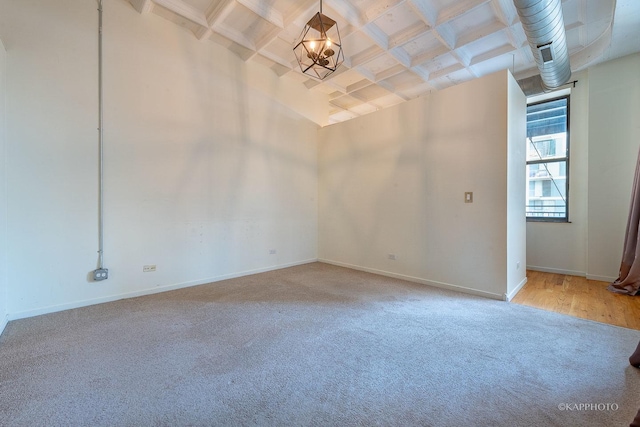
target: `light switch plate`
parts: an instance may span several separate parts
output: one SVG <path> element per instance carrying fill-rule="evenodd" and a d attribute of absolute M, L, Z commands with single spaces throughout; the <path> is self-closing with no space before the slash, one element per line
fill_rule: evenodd
<path fill-rule="evenodd" d="M 473 192 L 465 192 L 465 203 L 473 203 Z"/>

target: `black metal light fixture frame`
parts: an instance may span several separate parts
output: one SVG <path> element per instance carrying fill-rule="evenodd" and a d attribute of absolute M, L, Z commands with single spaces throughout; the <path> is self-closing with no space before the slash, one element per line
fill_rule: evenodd
<path fill-rule="evenodd" d="M 322 0 L 320 0 L 320 11 L 313 16 L 305 26 L 293 49 L 302 72 L 315 78 L 322 80 L 337 70 L 344 60 L 344 56 L 337 22 L 322 13 Z"/>

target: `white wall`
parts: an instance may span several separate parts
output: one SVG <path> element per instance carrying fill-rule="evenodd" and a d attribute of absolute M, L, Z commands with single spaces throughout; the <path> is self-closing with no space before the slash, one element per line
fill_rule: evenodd
<path fill-rule="evenodd" d="M 321 129 L 319 133 L 319 257 L 323 261 L 406 278 L 443 287 L 455 288 L 495 298 L 502 298 L 507 291 L 507 164 L 508 72 L 504 71 L 453 87 L 394 107 Z M 463 203 L 466 190 L 474 192 L 474 203 Z M 390 260 L 388 254 L 394 254 L 397 260 Z M 522 234 L 525 225 L 521 220 Z"/>
<path fill-rule="evenodd" d="M 30 315 L 296 264 L 317 259 L 317 172 L 316 125 L 305 116 L 322 123 L 318 107 L 325 95 L 311 95 L 302 84 L 285 82 L 263 66 L 245 63 L 224 48 L 210 42 L 199 42 L 191 33 L 155 15 L 140 15 L 124 0 L 105 2 L 104 22 L 105 144 L 105 263 L 111 278 L 101 283 L 87 279 L 97 262 L 97 14 L 95 2 L 79 0 L 1 2 L 0 7 L 0 32 L 8 52 L 8 97 L 7 162 L 9 241 L 9 311 L 12 318 Z M 145 264 L 157 264 L 157 273 L 142 273 Z M 273 100 L 293 100 L 289 106 Z"/>
<path fill-rule="evenodd" d="M 0 42 L 0 335 L 7 324 L 8 308 L 7 261 L 6 263 L 7 251 L 7 222 L 6 211 L 7 207 L 6 186 L 6 144 L 5 140 L 6 130 L 6 123 L 5 119 L 6 115 L 5 107 L 6 103 L 6 52 L 1 39 Z"/>
<path fill-rule="evenodd" d="M 526 137 L 526 98 L 513 76 L 508 73 L 508 94 L 507 127 L 508 131 L 507 154 L 507 295 L 510 300 L 526 283 L 526 214 L 525 210 L 526 198 L 526 147 L 523 143 Z"/>
<path fill-rule="evenodd" d="M 626 226 L 629 211 L 632 184 L 640 145 L 640 54 L 635 54 L 593 67 L 589 72 L 589 151 L 588 260 L 588 277 L 600 280 L 612 281 L 618 277 Z"/>
<path fill-rule="evenodd" d="M 604 63 L 576 74 L 572 78 L 578 80 L 577 86 L 571 89 L 570 112 L 570 176 L 569 211 L 570 223 L 539 223 L 531 222 L 527 224 L 527 266 L 532 269 L 578 275 L 598 280 L 611 281 L 617 277 L 621 258 L 635 164 L 638 153 L 640 128 L 640 54 L 636 54 Z"/>

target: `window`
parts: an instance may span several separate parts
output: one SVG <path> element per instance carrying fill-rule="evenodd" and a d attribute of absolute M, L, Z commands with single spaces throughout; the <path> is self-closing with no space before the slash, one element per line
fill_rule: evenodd
<path fill-rule="evenodd" d="M 527 105 L 527 171 L 526 216 L 528 221 L 568 222 L 568 218 L 569 124 L 569 95 Z"/>

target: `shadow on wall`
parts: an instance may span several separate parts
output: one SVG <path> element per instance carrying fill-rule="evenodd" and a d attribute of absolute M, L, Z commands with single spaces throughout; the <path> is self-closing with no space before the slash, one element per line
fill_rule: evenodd
<path fill-rule="evenodd" d="M 460 215 L 447 207 L 440 198 L 462 197 L 462 193 L 453 193 L 449 174 L 466 175 L 464 181 L 473 182 L 473 169 L 467 167 L 478 161 L 469 154 L 465 154 L 463 145 L 474 135 L 483 134 L 486 130 L 470 122 L 432 129 L 428 124 L 446 114 L 439 103 L 431 97 L 421 98 L 383 112 L 378 112 L 341 124 L 334 125 L 325 131 L 328 140 L 319 142 L 327 145 L 327 157 L 321 161 L 322 174 L 327 177 L 321 189 L 325 191 L 323 203 L 326 227 L 332 227 L 330 217 L 335 210 L 340 213 L 340 233 L 345 233 L 344 239 L 365 250 L 350 254 L 360 266 L 371 266 L 370 252 L 372 248 L 381 251 L 408 251 L 406 242 L 419 240 L 416 244 L 422 254 L 435 250 L 442 241 L 457 236 L 462 239 L 466 230 L 463 223 L 458 229 L 444 229 L 428 226 L 428 222 L 438 223 L 444 218 Z M 397 259 L 398 268 L 407 261 L 408 254 Z M 421 254 L 410 254 L 414 260 Z M 329 138 L 338 135 L 335 141 Z"/>
<path fill-rule="evenodd" d="M 120 220 L 125 227 L 145 228 L 138 234 L 150 236 L 147 242 L 121 241 L 120 245 L 137 246 L 148 255 L 172 257 L 178 252 L 193 251 L 196 256 L 179 259 L 183 269 L 201 274 L 203 256 L 211 261 L 205 277 L 210 277 L 212 269 L 217 272 L 249 268 L 245 261 L 252 259 L 251 267 L 265 262 L 257 252 L 255 238 L 263 242 L 271 235 L 284 236 L 283 223 L 293 215 L 299 223 L 317 197 L 317 170 L 315 138 L 310 132 L 318 126 L 280 103 L 273 102 L 272 95 L 281 91 L 279 80 L 258 65 L 245 63 L 223 48 L 213 43 L 194 43 L 191 37 L 179 37 L 172 33 L 150 42 L 149 46 L 115 44 L 119 49 L 110 51 L 109 61 L 123 69 L 112 71 L 128 79 L 109 79 L 111 90 L 112 143 L 116 147 L 110 166 L 122 169 L 110 171 L 114 180 L 120 181 L 118 188 L 136 188 L 137 195 L 126 190 L 117 196 L 124 212 Z M 156 42 L 167 46 L 167 52 L 157 49 Z M 145 51 L 146 58 L 138 58 L 139 51 Z M 309 214 L 312 223 L 316 215 L 315 210 Z M 131 104 L 121 101 L 132 97 Z M 132 218 L 138 218 L 138 224 L 132 224 Z"/>

